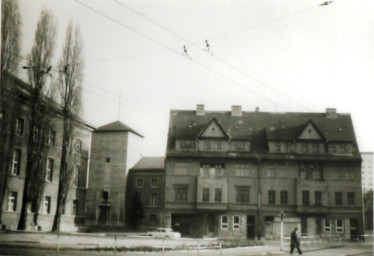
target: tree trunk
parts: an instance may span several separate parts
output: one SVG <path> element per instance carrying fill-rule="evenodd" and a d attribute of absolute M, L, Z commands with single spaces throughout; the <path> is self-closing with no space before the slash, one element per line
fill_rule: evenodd
<path fill-rule="evenodd" d="M 17 230 L 24 230 L 26 229 L 27 219 L 27 215 L 28 201 L 28 194 L 26 189 L 24 189 L 23 193 L 22 204 L 20 216 L 18 224 Z"/>

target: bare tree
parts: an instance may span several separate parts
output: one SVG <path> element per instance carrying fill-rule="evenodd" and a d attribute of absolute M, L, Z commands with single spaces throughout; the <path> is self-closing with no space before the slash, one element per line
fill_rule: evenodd
<path fill-rule="evenodd" d="M 26 173 L 23 194 L 21 211 L 18 226 L 18 230 L 22 230 L 26 229 L 27 211 L 29 205 L 39 199 L 36 197 L 41 195 L 40 190 L 43 190 L 44 186 L 39 184 L 45 180 L 45 168 L 42 168 L 45 161 L 45 156 L 48 149 L 48 136 L 50 131 L 51 119 L 49 113 L 51 112 L 50 101 L 47 97 L 51 94 L 51 88 L 47 86 L 47 82 L 51 68 L 51 61 L 55 45 L 55 24 L 53 16 L 48 10 L 44 9 L 41 13 L 35 33 L 34 43 L 30 54 L 28 57 L 28 76 L 29 82 L 32 88 L 30 106 L 29 135 L 27 145 L 27 154 Z M 32 209 L 37 211 L 39 209 Z"/>
<path fill-rule="evenodd" d="M 17 0 L 3 0 L 1 6 L 2 10 L 1 31 L 1 72 L 0 76 L 1 80 L 0 91 L 0 221 L 1 223 L 2 207 L 11 166 L 13 154 L 13 148 L 15 136 L 15 128 L 17 113 L 19 110 L 19 99 L 17 91 L 10 83 L 8 75 L 4 76 L 4 72 L 11 73 L 16 73 L 19 61 L 20 44 L 21 36 L 21 18 Z"/>
<path fill-rule="evenodd" d="M 76 142 L 77 132 L 76 128 L 81 106 L 81 89 L 80 85 L 82 74 L 82 41 L 78 27 L 73 28 L 71 23 L 67 26 L 65 42 L 59 65 L 62 69 L 59 75 L 58 86 L 62 103 L 63 127 L 63 138 L 58 191 L 57 206 L 53 224 L 52 231 L 59 231 L 60 229 L 61 216 L 62 210 L 66 202 L 67 195 L 73 179 L 75 167 L 80 160 L 79 151 L 76 147 Z"/>
<path fill-rule="evenodd" d="M 1 45 L 1 71 L 8 70 L 6 71 L 12 72 L 16 70 L 18 65 L 20 48 L 21 28 L 21 18 L 19 10 L 18 1 L 14 0 L 2 0 L 2 8 Z"/>

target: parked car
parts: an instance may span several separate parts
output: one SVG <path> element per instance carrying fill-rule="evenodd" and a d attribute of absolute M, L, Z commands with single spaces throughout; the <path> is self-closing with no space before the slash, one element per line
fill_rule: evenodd
<path fill-rule="evenodd" d="M 180 238 L 181 236 L 182 235 L 178 232 L 174 232 L 171 228 L 158 228 L 154 231 L 149 231 L 147 232 L 147 236 L 149 236 L 157 238 Z"/>

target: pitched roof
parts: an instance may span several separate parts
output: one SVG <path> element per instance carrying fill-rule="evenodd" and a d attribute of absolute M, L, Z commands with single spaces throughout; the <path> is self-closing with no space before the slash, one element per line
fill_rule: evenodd
<path fill-rule="evenodd" d="M 131 132 L 143 138 L 144 136 L 134 130 L 125 124 L 120 121 L 116 121 L 99 127 L 93 132 L 115 132 L 126 131 Z"/>
<path fill-rule="evenodd" d="M 130 169 L 133 170 L 164 170 L 165 168 L 165 157 L 143 157 Z"/>
<path fill-rule="evenodd" d="M 186 111 L 172 110 L 170 114 L 170 118 L 167 149 L 169 151 L 174 149 L 176 139 L 195 139 L 201 131 L 214 117 L 232 140 L 250 140 L 254 142 L 263 149 L 266 140 L 295 140 L 310 120 L 318 129 L 327 141 L 356 142 L 351 116 L 348 114 L 337 114 L 336 118 L 332 119 L 326 118 L 326 113 L 306 113 L 292 112 L 282 113 L 260 112 L 242 112 L 242 116 L 231 116 L 231 112 L 227 111 L 206 111 L 205 115 L 197 116 L 194 111 Z"/>

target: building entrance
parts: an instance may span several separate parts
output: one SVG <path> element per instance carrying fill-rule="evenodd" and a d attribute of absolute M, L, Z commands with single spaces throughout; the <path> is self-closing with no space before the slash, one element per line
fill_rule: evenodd
<path fill-rule="evenodd" d="M 109 220 L 110 208 L 109 206 L 100 206 L 99 211 L 99 216 L 98 220 L 99 224 L 109 224 Z"/>
<path fill-rule="evenodd" d="M 247 215 L 247 238 L 250 239 L 254 239 L 255 237 L 255 216 L 251 215 Z"/>
<path fill-rule="evenodd" d="M 350 239 L 352 240 L 356 240 L 358 237 L 358 219 L 350 219 Z"/>

